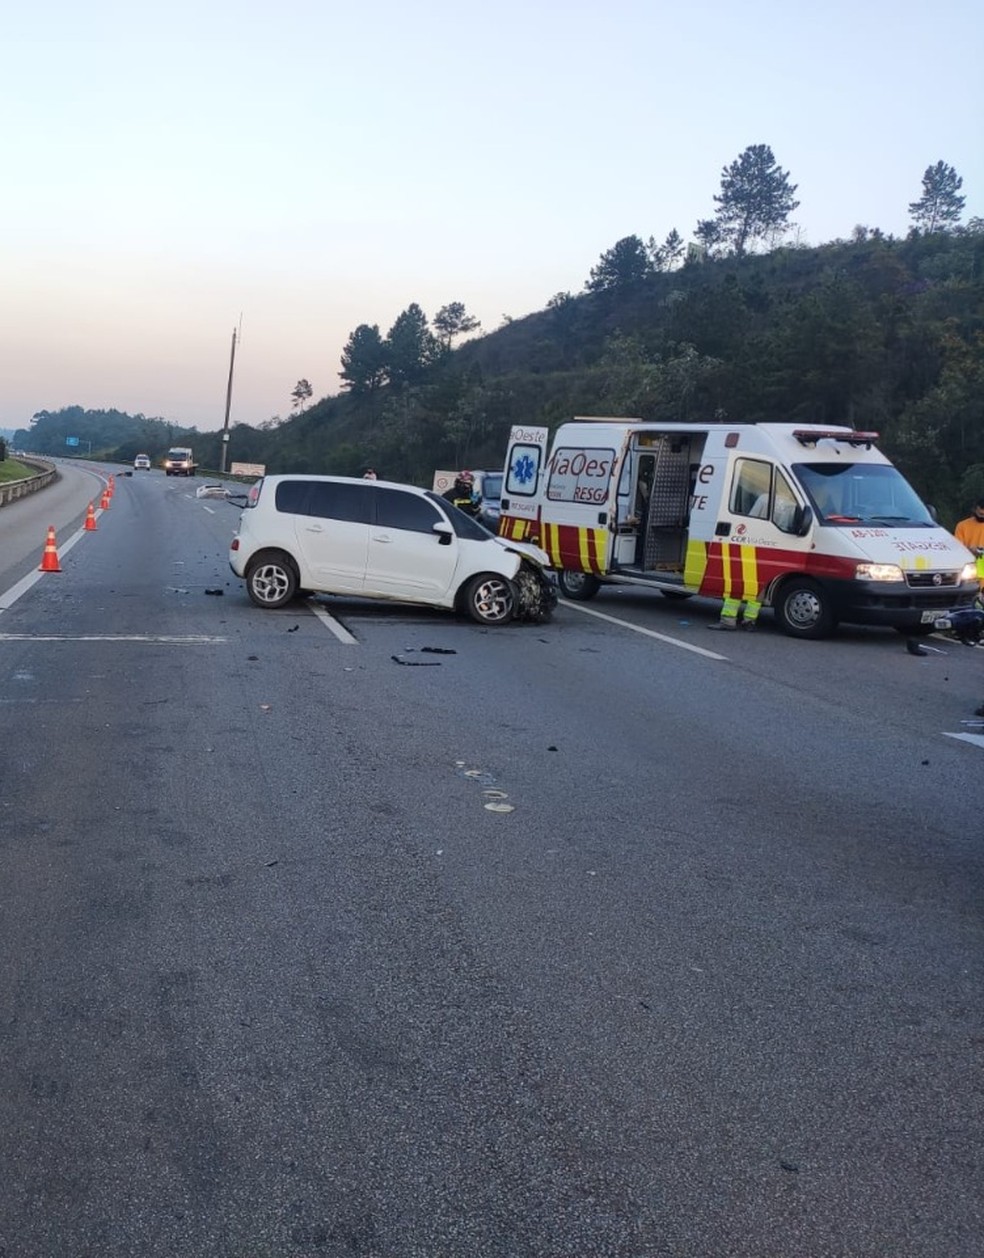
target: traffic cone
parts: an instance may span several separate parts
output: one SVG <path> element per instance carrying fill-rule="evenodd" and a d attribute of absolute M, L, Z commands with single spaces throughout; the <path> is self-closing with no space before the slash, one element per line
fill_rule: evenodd
<path fill-rule="evenodd" d="M 90 502 L 87 511 L 84 527 L 85 531 L 96 531 L 97 525 L 95 516 L 94 503 Z"/>
<path fill-rule="evenodd" d="M 100 506 L 103 511 L 108 510 L 110 505 L 110 495 L 108 489 L 103 492 L 100 503 Z"/>
<path fill-rule="evenodd" d="M 56 534 L 53 526 L 49 526 L 41 564 L 39 570 L 45 572 L 61 572 L 57 549 Z"/>

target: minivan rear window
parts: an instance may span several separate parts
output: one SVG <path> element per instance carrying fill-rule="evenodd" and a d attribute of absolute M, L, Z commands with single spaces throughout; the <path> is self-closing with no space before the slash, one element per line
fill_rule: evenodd
<path fill-rule="evenodd" d="M 310 482 L 306 480 L 286 480 L 278 483 L 276 489 L 276 507 L 277 511 L 289 514 L 306 514 L 306 504 Z"/>

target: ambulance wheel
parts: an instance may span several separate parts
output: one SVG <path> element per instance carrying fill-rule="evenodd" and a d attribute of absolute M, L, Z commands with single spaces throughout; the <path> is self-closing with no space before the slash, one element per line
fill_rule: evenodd
<path fill-rule="evenodd" d="M 565 598 L 576 601 L 587 601 L 594 597 L 600 588 L 600 580 L 592 574 L 562 569 L 559 573 L 558 580 L 560 589 Z"/>
<path fill-rule="evenodd" d="M 820 585 L 808 578 L 796 577 L 785 582 L 781 587 L 773 603 L 775 614 L 783 632 L 795 638 L 818 639 L 828 637 L 838 623 L 829 597 Z"/>

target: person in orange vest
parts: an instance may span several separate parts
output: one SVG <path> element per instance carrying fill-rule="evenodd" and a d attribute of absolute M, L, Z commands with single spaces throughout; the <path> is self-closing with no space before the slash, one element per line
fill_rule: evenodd
<path fill-rule="evenodd" d="M 958 522 L 953 535 L 976 556 L 977 573 L 981 586 L 978 602 L 984 601 L 984 497 L 979 497 L 975 504 L 971 515 Z"/>

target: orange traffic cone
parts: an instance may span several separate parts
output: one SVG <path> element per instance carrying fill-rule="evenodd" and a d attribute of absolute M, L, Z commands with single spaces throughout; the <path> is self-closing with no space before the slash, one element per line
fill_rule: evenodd
<path fill-rule="evenodd" d="M 55 530 L 53 526 L 49 526 L 41 564 L 39 570 L 45 572 L 61 572 L 58 555 Z"/>
<path fill-rule="evenodd" d="M 95 516 L 94 503 L 90 502 L 87 511 L 84 527 L 85 531 L 96 531 L 97 525 Z"/>
<path fill-rule="evenodd" d="M 101 497 L 100 506 L 103 511 L 108 510 L 110 505 L 110 494 L 107 488 L 103 493 Z"/>

